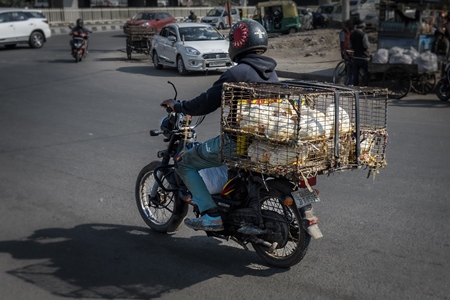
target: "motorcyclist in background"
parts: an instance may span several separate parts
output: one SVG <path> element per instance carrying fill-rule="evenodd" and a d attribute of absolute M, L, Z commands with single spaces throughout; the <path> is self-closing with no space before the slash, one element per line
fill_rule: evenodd
<path fill-rule="evenodd" d="M 81 36 L 82 32 L 86 34 L 85 41 L 86 39 L 86 55 L 88 52 L 88 44 L 89 33 L 91 33 L 92 32 L 85 27 L 84 28 L 84 23 L 83 19 L 79 18 L 76 22 L 76 26 L 72 28 L 71 29 L 71 33 L 70 31 L 69 35 L 73 36 L 75 31 L 79 33 L 77 34 Z M 73 47 L 73 39 L 70 40 L 71 50 Z"/>
<path fill-rule="evenodd" d="M 190 13 L 189 17 L 187 18 L 193 22 L 197 22 L 197 17 L 194 12 L 195 11 L 191 10 Z"/>

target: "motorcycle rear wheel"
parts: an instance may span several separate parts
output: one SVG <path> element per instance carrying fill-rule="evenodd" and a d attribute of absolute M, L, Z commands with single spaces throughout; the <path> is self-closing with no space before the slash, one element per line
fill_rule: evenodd
<path fill-rule="evenodd" d="M 449 84 L 444 83 L 442 80 L 438 82 L 435 89 L 436 89 L 436 94 L 441 101 L 448 101 L 450 98 L 450 88 Z"/>
<path fill-rule="evenodd" d="M 78 52 L 77 52 L 75 57 L 76 63 L 77 63 L 81 61 L 81 54 Z"/>
<path fill-rule="evenodd" d="M 154 177 L 154 169 L 159 166 L 159 161 L 153 161 L 141 170 L 137 178 L 135 189 L 135 195 L 137 207 L 142 218 L 150 228 L 157 232 L 166 233 L 170 231 L 174 231 L 178 228 L 171 228 L 178 217 L 174 212 L 177 211 L 177 201 L 175 192 L 166 192 L 160 187 L 157 188 L 156 196 L 152 199 L 150 197 L 150 193 L 152 189 L 157 183 Z M 162 176 L 162 182 L 165 187 L 169 187 L 168 177 L 167 174 Z"/>
<path fill-rule="evenodd" d="M 272 252 L 270 248 L 263 245 L 254 243 L 253 247 L 255 251 L 264 261 L 273 266 L 283 268 L 287 268 L 297 264 L 303 259 L 307 251 L 311 237 L 305 230 L 302 225 L 301 217 L 296 207 L 283 205 L 283 197 L 277 192 L 270 191 L 264 195 L 261 195 L 261 207 L 262 211 L 276 212 L 284 221 L 290 222 L 288 223 L 289 228 L 286 240 L 279 244 Z M 263 239 L 273 243 L 276 239 L 274 234 L 269 236 L 262 236 Z M 284 234 L 279 231 L 278 239 Z M 268 216 L 272 218 L 273 213 Z M 276 223 L 274 221 L 269 222 Z"/>

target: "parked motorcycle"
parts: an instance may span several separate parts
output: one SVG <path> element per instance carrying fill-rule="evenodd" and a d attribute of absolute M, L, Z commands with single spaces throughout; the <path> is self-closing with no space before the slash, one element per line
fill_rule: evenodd
<path fill-rule="evenodd" d="M 445 68 L 444 75 L 438 82 L 436 86 L 436 94 L 441 101 L 448 101 L 450 98 L 450 62 L 448 62 Z"/>
<path fill-rule="evenodd" d="M 228 168 L 228 179 L 219 193 L 211 194 L 218 207 L 223 221 L 224 230 L 217 232 L 206 231 L 207 236 L 225 239 L 231 239 L 246 249 L 248 244 L 252 245 L 256 253 L 268 264 L 277 267 L 290 267 L 300 262 L 306 254 L 311 237 L 320 238 L 322 234 L 318 226 L 318 219 L 313 212 L 312 203 L 319 201 L 318 191 L 311 188 L 315 183 L 315 177 L 308 179 L 308 183 L 304 182 L 299 186 L 285 178 L 271 178 L 266 175 L 235 168 Z M 195 129 L 204 120 L 204 116 L 195 118 L 181 113 L 175 113 L 168 108 L 168 115 L 161 121 L 160 130 L 150 130 L 150 136 L 163 136 L 168 145 L 165 149 L 157 152 L 157 157 L 161 160 L 155 160 L 144 167 L 138 175 L 135 187 L 135 194 L 138 210 L 145 223 L 155 231 L 164 233 L 173 232 L 179 229 L 190 208 L 198 218 L 200 211 L 175 170 L 175 157 L 198 141 Z M 170 82 L 175 91 L 175 100 L 177 93 L 175 86 Z"/>
<path fill-rule="evenodd" d="M 71 51 L 72 55 L 77 63 L 81 61 L 87 56 L 88 36 L 88 34 L 83 32 L 81 32 L 75 31 L 71 33 L 72 37 L 71 46 Z M 90 30 L 89 33 L 93 33 Z"/>

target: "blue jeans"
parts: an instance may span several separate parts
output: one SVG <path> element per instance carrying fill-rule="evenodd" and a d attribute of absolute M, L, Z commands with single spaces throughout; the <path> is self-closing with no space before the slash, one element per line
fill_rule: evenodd
<path fill-rule="evenodd" d="M 184 153 L 178 162 L 176 171 L 183 181 L 190 192 L 201 213 L 210 209 L 217 207 L 208 190 L 202 178 L 199 174 L 198 171 L 202 169 L 222 166 L 219 156 L 221 139 L 220 135 L 195 146 Z M 231 145 L 230 140 L 226 134 L 224 137 L 224 149 L 230 149 Z"/>

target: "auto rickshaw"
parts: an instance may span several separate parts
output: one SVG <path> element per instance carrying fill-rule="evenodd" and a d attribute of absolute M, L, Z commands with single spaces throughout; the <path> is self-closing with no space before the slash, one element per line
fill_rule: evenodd
<path fill-rule="evenodd" d="M 293 33 L 298 32 L 301 25 L 299 20 L 297 8 L 295 2 L 291 1 L 270 1 L 266 2 L 259 2 L 256 6 L 256 10 L 254 14 L 253 19 L 257 21 L 263 25 L 268 33 Z"/>

